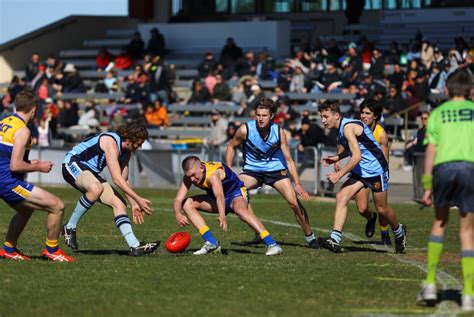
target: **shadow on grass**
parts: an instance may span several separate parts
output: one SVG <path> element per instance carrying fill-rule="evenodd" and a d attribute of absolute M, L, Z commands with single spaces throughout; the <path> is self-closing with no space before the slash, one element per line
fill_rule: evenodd
<path fill-rule="evenodd" d="M 228 248 L 224 249 L 222 247 L 221 252 L 221 254 L 224 255 L 229 255 L 229 253 L 249 254 L 260 254 L 262 253 L 256 252 L 255 252 L 245 249 Z M 184 253 L 189 254 L 187 253 L 191 254 L 200 249 L 189 249 Z M 230 243 L 233 244 L 235 243 Z"/>
<path fill-rule="evenodd" d="M 231 242 L 232 245 L 249 247 L 262 248 L 266 248 L 266 247 L 263 242 L 259 242 L 249 241 L 247 242 Z M 281 246 L 299 247 L 302 248 L 311 248 L 307 245 L 305 245 L 293 243 L 284 242 L 280 241 L 275 241 Z"/>
<path fill-rule="evenodd" d="M 386 245 L 381 242 L 382 241 L 365 240 L 361 240 L 359 241 L 353 241 L 354 244 L 359 244 L 374 245 L 378 245 L 383 246 Z"/>
<path fill-rule="evenodd" d="M 73 252 L 76 254 L 96 255 L 110 255 L 114 254 L 124 256 L 129 256 L 130 254 L 130 252 L 126 250 L 80 250 Z"/>
<path fill-rule="evenodd" d="M 388 250 L 381 250 L 365 247 L 348 246 L 348 247 L 345 246 L 341 248 L 345 251 L 342 252 L 362 252 L 381 253 L 388 253 Z"/>
<path fill-rule="evenodd" d="M 418 306 L 430 307 L 434 307 L 445 301 L 450 301 L 455 302 L 459 305 L 461 305 L 462 299 L 461 293 L 459 290 L 455 289 L 448 289 L 446 290 L 438 290 L 437 295 L 437 300 L 432 300 L 420 302 L 419 301 Z"/>

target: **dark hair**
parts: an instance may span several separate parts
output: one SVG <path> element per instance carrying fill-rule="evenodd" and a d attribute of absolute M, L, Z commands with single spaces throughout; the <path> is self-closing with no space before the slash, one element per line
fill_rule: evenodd
<path fill-rule="evenodd" d="M 374 113 L 375 120 L 376 122 L 380 120 L 382 114 L 383 108 L 381 103 L 375 100 L 371 99 L 366 99 L 359 105 L 360 112 L 362 112 L 364 108 L 368 108 L 372 113 Z"/>
<path fill-rule="evenodd" d="M 128 140 L 134 143 L 139 141 L 140 140 L 144 140 L 148 138 L 148 132 L 146 127 L 142 121 L 136 120 L 137 121 L 132 121 L 123 125 L 118 128 L 117 132 L 123 140 Z"/>
<path fill-rule="evenodd" d="M 16 110 L 20 112 L 27 113 L 39 105 L 40 99 L 31 89 L 24 89 L 24 90 L 18 93 L 15 99 L 15 102 Z"/>
<path fill-rule="evenodd" d="M 276 112 L 276 108 L 277 108 L 275 103 L 272 99 L 265 97 L 264 97 L 257 102 L 255 106 L 255 110 L 262 109 L 267 109 L 269 110 L 271 114 L 274 114 Z"/>
<path fill-rule="evenodd" d="M 341 104 L 337 101 L 333 100 L 327 100 L 318 105 L 318 111 L 321 112 L 325 110 L 329 110 L 335 113 L 337 113 L 341 114 L 340 105 Z"/>
<path fill-rule="evenodd" d="M 182 162 L 181 167 L 182 165 L 182 170 L 185 172 L 189 171 L 194 165 L 196 162 L 200 162 L 200 158 L 196 156 L 192 155 L 185 158 Z"/>
<path fill-rule="evenodd" d="M 465 68 L 459 68 L 448 76 L 447 80 L 446 85 L 448 92 L 449 98 L 458 97 L 463 97 L 469 99 L 471 91 L 472 85 L 472 77 L 469 73 Z"/>

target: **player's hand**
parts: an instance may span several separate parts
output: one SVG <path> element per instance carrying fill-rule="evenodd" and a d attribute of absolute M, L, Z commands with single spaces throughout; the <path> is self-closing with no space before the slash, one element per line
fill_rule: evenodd
<path fill-rule="evenodd" d="M 144 222 L 144 215 L 143 213 L 138 205 L 134 205 L 133 207 L 132 205 L 132 216 L 134 224 L 143 224 Z"/>
<path fill-rule="evenodd" d="M 39 163 L 41 161 L 39 160 L 33 159 L 35 160 L 30 160 L 30 164 L 35 165 Z"/>
<path fill-rule="evenodd" d="M 331 182 L 332 184 L 336 184 L 340 179 L 342 177 L 338 174 L 340 173 L 328 173 L 327 176 L 327 180 Z"/>
<path fill-rule="evenodd" d="M 341 164 L 339 162 L 335 162 L 334 164 L 334 168 L 335 172 L 339 172 L 341 169 Z"/>
<path fill-rule="evenodd" d="M 189 221 L 187 217 L 184 215 L 180 213 L 176 215 L 176 221 L 178 222 L 179 226 L 183 227 L 187 225 L 189 225 Z"/>
<path fill-rule="evenodd" d="M 309 200 L 310 196 L 307 192 L 303 187 L 302 184 L 298 183 L 297 185 L 296 183 L 296 190 L 297 194 L 303 198 L 305 200 Z"/>
<path fill-rule="evenodd" d="M 328 167 L 328 166 L 337 162 L 338 160 L 338 156 L 337 155 L 333 156 L 323 157 L 320 162 L 321 162 L 324 167 Z"/>
<path fill-rule="evenodd" d="M 225 215 L 223 216 L 219 216 L 218 219 L 219 224 L 223 231 L 227 231 L 227 224 L 226 217 Z"/>
<path fill-rule="evenodd" d="M 424 190 L 423 197 L 422 195 L 422 200 L 423 204 L 427 206 L 431 206 L 432 202 L 432 189 L 428 189 L 430 190 Z"/>
<path fill-rule="evenodd" d="M 147 199 L 140 197 L 139 198 L 137 201 L 137 203 L 140 208 L 141 212 L 147 214 L 147 215 L 151 215 L 153 213 L 153 209 L 151 207 L 151 201 Z"/>
<path fill-rule="evenodd" d="M 48 173 L 52 170 L 53 164 L 51 161 L 38 161 L 36 165 L 38 166 L 38 171 L 44 173 Z"/>

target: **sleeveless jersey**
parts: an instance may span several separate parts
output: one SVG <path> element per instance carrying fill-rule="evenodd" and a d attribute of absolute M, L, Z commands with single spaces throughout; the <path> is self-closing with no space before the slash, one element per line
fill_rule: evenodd
<path fill-rule="evenodd" d="M 365 178 L 377 176 L 382 174 L 388 170 L 388 164 L 384 156 L 380 146 L 375 139 L 373 134 L 369 127 L 359 120 L 344 118 L 343 117 L 340 124 L 338 137 L 340 143 L 345 149 L 350 151 L 348 143 L 343 133 L 344 127 L 348 124 L 356 124 L 363 127 L 363 133 L 359 136 L 356 137 L 359 144 L 361 153 L 361 160 L 355 168 L 351 172 Z"/>
<path fill-rule="evenodd" d="M 247 131 L 247 136 L 243 144 L 244 164 L 243 169 L 245 170 L 261 172 L 269 172 L 287 169 L 287 164 L 284 156 L 281 150 L 280 131 L 279 126 L 273 123 L 270 124 L 270 130 L 268 135 L 264 140 L 258 130 L 256 121 L 253 120 L 246 123 Z"/>
<path fill-rule="evenodd" d="M 0 121 L 0 183 L 6 184 L 12 179 L 22 180 L 26 177 L 24 173 L 15 173 L 11 172 L 10 167 L 11 157 L 13 149 L 14 141 L 14 136 L 17 131 L 22 128 L 27 127 L 23 119 L 19 115 L 15 114 L 7 117 Z M 28 162 L 29 151 L 31 148 L 31 137 L 24 155 L 24 160 Z"/>
<path fill-rule="evenodd" d="M 384 128 L 379 124 L 376 124 L 374 131 L 372 132 L 375 139 L 379 145 L 381 144 L 380 139 L 382 132 L 384 132 Z"/>
<path fill-rule="evenodd" d="M 96 173 L 100 174 L 106 166 L 106 158 L 105 153 L 100 147 L 100 138 L 104 136 L 109 136 L 113 138 L 118 145 L 119 153 L 119 164 L 126 160 L 129 154 L 129 151 L 122 151 L 122 146 L 121 137 L 117 133 L 113 132 L 109 132 L 107 133 L 100 133 L 85 139 L 85 140 L 77 145 L 71 150 L 67 153 L 63 163 L 67 165 L 72 157 L 76 158 L 89 168 Z"/>
<path fill-rule="evenodd" d="M 203 179 L 200 184 L 196 185 L 198 187 L 205 190 L 208 194 L 213 195 L 213 193 L 209 179 L 217 170 L 223 170 L 225 173 L 225 177 L 222 181 L 224 196 L 226 197 L 231 194 L 236 190 L 240 190 L 241 187 L 244 187 L 244 184 L 238 177 L 229 167 L 224 164 L 217 162 L 203 162 L 202 164 L 204 168 L 204 175 Z"/>

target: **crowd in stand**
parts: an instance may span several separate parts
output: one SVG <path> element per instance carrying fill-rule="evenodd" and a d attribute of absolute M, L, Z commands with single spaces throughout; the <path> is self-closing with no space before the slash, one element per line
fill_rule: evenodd
<path fill-rule="evenodd" d="M 241 121 L 252 117 L 254 104 L 267 94 L 273 98 L 278 108 L 274 121 L 286 129 L 290 140 L 302 151 L 302 147 L 319 144 L 334 145 L 335 137 L 311 122 L 308 112 L 301 114 L 292 109 L 302 101 L 291 99 L 287 93 L 348 93 L 356 96 L 345 104 L 353 106 L 347 115 L 357 116 L 358 106 L 363 99 L 368 98 L 382 101 L 386 115 L 393 115 L 411 107 L 410 119 L 415 121 L 419 114 L 419 104 L 436 106 L 436 101 L 429 96 L 434 93 L 443 93 L 447 75 L 459 67 L 465 67 L 474 71 L 474 38 L 468 43 L 461 38 L 456 38 L 451 49 L 444 53 L 421 34 L 417 33 L 410 46 L 391 42 L 389 50 L 382 52 L 364 36 L 356 43 L 350 43 L 342 48 L 334 39 L 324 43 L 318 40 L 311 44 L 302 43 L 295 51 L 292 57 L 282 61 L 275 61 L 267 51 L 255 52 L 250 51 L 244 52 L 232 38 L 228 38 L 219 55 L 215 56 L 214 52 L 203 52 L 203 59 L 196 67 L 199 76 L 192 81 L 191 92 L 189 100 L 179 100 L 174 90 L 175 66 L 166 63 L 167 53 L 164 36 L 156 29 L 152 29 L 146 46 L 139 32 L 135 32 L 129 44 L 122 48 L 119 55 L 114 56 L 105 48 L 101 48 L 96 58 L 98 81 L 88 89 L 74 64 L 61 62 L 52 54 L 44 60 L 37 53 L 33 54 L 25 70 L 25 78 L 13 77 L 7 92 L 1 99 L 0 109 L 4 114 L 12 111 L 11 106 L 17 93 L 26 87 L 34 89 L 42 100 L 42 106 L 35 124 L 35 135 L 38 143 L 46 146 L 51 138 L 69 138 L 59 129 L 81 127 L 95 131 L 107 126 L 111 128 L 130 117 L 142 116 L 150 128 L 165 128 L 170 125 L 168 105 L 178 102 L 190 104 L 213 104 L 225 102 L 235 106 L 237 120 L 225 123 L 225 139 L 222 135 L 224 123 L 213 120 L 212 128 L 220 131 L 218 141 L 211 139 L 210 143 L 216 145 L 227 141 Z M 100 108 L 90 98 L 80 107 L 76 101 L 61 97 L 68 93 L 82 93 L 87 91 L 110 94 L 110 100 Z M 122 104 L 141 104 L 140 110 L 134 112 L 126 109 Z M 263 91 L 262 82 L 274 82 L 271 91 Z M 129 76 L 119 76 L 120 70 L 131 70 Z"/>

